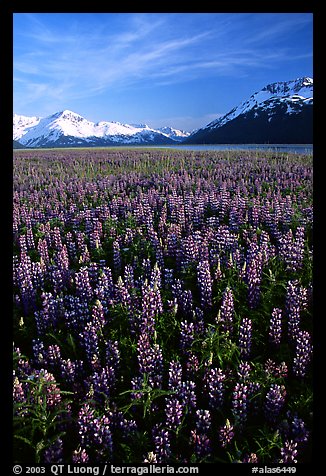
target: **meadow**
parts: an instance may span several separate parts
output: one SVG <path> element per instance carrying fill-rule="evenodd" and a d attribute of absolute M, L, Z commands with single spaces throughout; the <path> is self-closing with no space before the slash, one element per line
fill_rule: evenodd
<path fill-rule="evenodd" d="M 14 458 L 17 463 L 203 463 L 274 463 L 290 465 L 311 460 L 313 409 L 312 363 L 313 359 L 312 286 L 313 235 L 312 156 L 253 151 L 198 151 L 118 148 L 110 149 L 15 150 L 13 160 L 13 337 Z"/>

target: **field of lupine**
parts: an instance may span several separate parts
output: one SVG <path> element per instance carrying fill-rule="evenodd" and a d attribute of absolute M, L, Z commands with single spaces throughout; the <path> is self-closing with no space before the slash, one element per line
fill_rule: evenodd
<path fill-rule="evenodd" d="M 113 149 L 14 151 L 13 225 L 14 343 L 13 353 L 14 461 L 20 463 L 199 463 L 297 463 L 311 461 L 313 388 L 312 383 L 312 240 L 313 220 L 311 156 L 250 152 L 221 152 L 117 148 Z"/>

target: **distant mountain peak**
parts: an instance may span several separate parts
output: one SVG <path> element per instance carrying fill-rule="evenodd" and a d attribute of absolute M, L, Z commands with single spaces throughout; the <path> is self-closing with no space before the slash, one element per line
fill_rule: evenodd
<path fill-rule="evenodd" d="M 224 115 L 216 119 L 189 136 L 184 142 L 191 143 L 262 143 L 267 142 L 278 143 L 312 143 L 312 116 L 313 94 L 313 78 L 306 76 L 292 80 L 270 83 Z"/>
<path fill-rule="evenodd" d="M 187 134 L 167 126 L 166 131 L 157 130 L 150 127 L 146 124 L 123 124 L 119 122 L 111 121 L 100 121 L 96 123 L 89 121 L 82 116 L 68 109 L 64 109 L 44 118 L 20 116 L 14 114 L 13 121 L 13 136 L 14 140 L 18 140 L 24 145 L 29 147 L 82 146 L 88 146 L 120 144 L 172 144 L 181 141 Z"/>
<path fill-rule="evenodd" d="M 288 81 L 276 82 L 269 84 L 262 89 L 262 91 L 267 91 L 271 93 L 279 96 L 298 94 L 302 89 L 311 88 L 313 87 L 313 79 L 309 77 L 302 77 L 294 80 Z"/>

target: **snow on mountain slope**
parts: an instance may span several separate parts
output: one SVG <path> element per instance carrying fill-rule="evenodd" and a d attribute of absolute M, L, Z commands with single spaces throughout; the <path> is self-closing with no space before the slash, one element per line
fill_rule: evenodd
<path fill-rule="evenodd" d="M 227 114 L 211 122 L 203 129 L 220 127 L 240 115 L 246 113 L 255 107 L 269 108 L 275 98 L 288 104 L 288 110 L 291 111 L 291 104 L 300 101 L 311 103 L 313 100 L 313 79 L 308 77 L 298 78 L 298 79 L 286 82 L 278 82 L 267 85 L 261 90 L 255 93 L 247 100 L 243 102 L 238 106 L 234 108 Z"/>
<path fill-rule="evenodd" d="M 175 129 L 171 127 L 167 126 L 157 129 L 159 131 L 174 140 L 177 141 L 181 142 L 182 141 L 190 135 L 190 132 L 188 132 L 181 130 Z"/>
<path fill-rule="evenodd" d="M 31 117 L 15 114 L 13 116 L 13 140 L 17 140 L 21 137 L 31 128 L 35 126 L 40 122 L 40 118 L 38 117 Z"/>
<path fill-rule="evenodd" d="M 182 140 L 182 138 L 187 137 L 187 133 L 168 127 L 156 130 L 151 128 L 145 124 L 135 125 L 123 124 L 119 122 L 115 122 L 101 121 L 97 123 L 92 122 L 69 110 L 65 110 L 44 118 L 29 118 L 25 116 L 14 115 L 13 132 L 14 139 L 19 140 L 23 145 L 36 147 L 56 143 L 74 145 L 74 139 L 76 139 L 76 144 L 91 145 L 110 143 L 129 144 L 134 143 L 138 144 L 147 143 L 171 143 Z"/>

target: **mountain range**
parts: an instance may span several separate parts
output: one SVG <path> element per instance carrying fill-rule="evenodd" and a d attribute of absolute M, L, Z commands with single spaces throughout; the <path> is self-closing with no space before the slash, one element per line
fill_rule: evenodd
<path fill-rule="evenodd" d="M 75 112 L 68 110 L 64 110 L 44 118 L 36 117 L 30 117 L 14 114 L 13 121 L 13 139 L 27 147 L 85 147 L 90 146 L 127 145 L 173 144 L 182 140 L 190 134 L 170 127 L 164 127 L 160 129 L 154 129 L 145 124 L 123 124 L 119 122 L 111 122 L 103 121 L 96 123 L 90 121 Z"/>
<path fill-rule="evenodd" d="M 96 123 L 90 121 L 78 114 L 69 110 L 60 111 L 44 118 L 34 116 L 30 117 L 14 114 L 13 119 L 13 147 L 81 147 L 119 145 L 168 145 L 184 143 L 189 144 L 253 143 L 313 143 L 312 121 L 313 109 L 313 78 L 303 77 L 294 80 L 269 84 L 223 116 L 216 119 L 204 127 L 190 133 L 169 127 L 154 129 L 145 124 L 123 124 L 119 122 L 112 122 L 103 121 Z"/>

